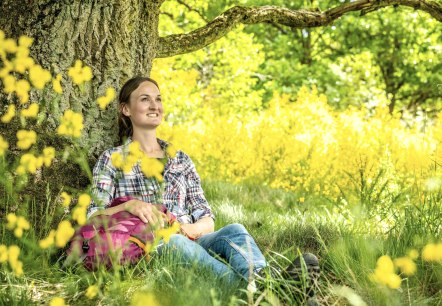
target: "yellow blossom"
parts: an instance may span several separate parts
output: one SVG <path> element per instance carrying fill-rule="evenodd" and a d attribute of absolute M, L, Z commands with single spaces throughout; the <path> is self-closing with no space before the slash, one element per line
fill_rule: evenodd
<path fill-rule="evenodd" d="M 9 104 L 6 112 L 1 118 L 1 122 L 4 123 L 9 123 L 15 115 L 16 113 L 16 109 L 14 104 Z"/>
<path fill-rule="evenodd" d="M 20 103 L 23 104 L 27 103 L 29 100 L 29 92 L 31 88 L 29 82 L 26 80 L 20 79 L 22 80 L 18 80 L 15 85 L 15 89 L 16 93 L 20 100 Z M 37 107 L 37 111 L 38 113 L 38 109 Z"/>
<path fill-rule="evenodd" d="M 29 69 L 35 65 L 35 64 L 34 60 L 30 57 L 29 56 L 29 50 L 26 48 L 20 46 L 17 51 L 16 56 L 12 61 L 13 65 L 13 69 L 17 72 L 23 74 Z"/>
<path fill-rule="evenodd" d="M 13 69 L 14 68 L 14 64 L 12 62 L 5 59 L 3 61 L 3 66 L 0 70 L 0 78 L 4 78 L 8 76 Z M 1 47 L 0 49 L 0 56 L 1 54 Z M 12 76 L 9 77 L 11 77 L 15 80 Z M 5 80 L 2 81 L 5 82 Z"/>
<path fill-rule="evenodd" d="M 21 238 L 23 234 L 23 230 L 28 230 L 30 229 L 30 225 L 29 223 L 24 217 L 20 216 L 17 217 L 14 213 L 9 213 L 6 218 L 8 222 L 6 226 L 7 226 L 8 229 L 13 230 L 14 230 L 14 235 L 19 238 Z"/>
<path fill-rule="evenodd" d="M 178 222 L 174 222 L 169 228 L 165 228 L 157 230 L 156 233 L 157 235 L 163 239 L 165 243 L 168 243 L 172 235 L 178 233 L 180 230 L 180 225 Z"/>
<path fill-rule="evenodd" d="M 60 248 L 64 247 L 74 234 L 75 231 L 72 226 L 70 222 L 66 220 L 59 222 L 55 237 L 55 245 Z"/>
<path fill-rule="evenodd" d="M 48 236 L 48 237 L 45 238 L 39 241 L 39 244 L 40 248 L 45 249 L 46 249 L 53 245 L 54 243 L 55 236 L 56 232 L 55 230 L 51 230 Z"/>
<path fill-rule="evenodd" d="M 89 205 L 91 201 L 91 199 L 90 195 L 86 194 L 81 194 L 78 199 L 78 205 L 81 207 L 87 208 Z"/>
<path fill-rule="evenodd" d="M 161 305 L 157 300 L 154 294 L 150 292 L 136 292 L 133 297 L 130 305 L 133 306 L 147 306 L 145 305 L 154 306 L 159 306 Z"/>
<path fill-rule="evenodd" d="M 299 202 L 302 203 L 304 203 L 305 199 L 306 198 L 302 197 L 300 199 L 299 197 Z"/>
<path fill-rule="evenodd" d="M 83 128 L 83 117 L 80 113 L 76 113 L 71 110 L 66 110 L 64 113 L 63 117 L 61 119 L 61 123 L 56 132 L 60 135 L 72 136 L 73 137 L 78 138 L 81 136 L 81 132 Z"/>
<path fill-rule="evenodd" d="M 49 71 L 44 69 L 39 65 L 33 65 L 29 70 L 29 78 L 34 87 L 38 89 L 43 89 L 48 82 L 51 81 L 51 75 Z"/>
<path fill-rule="evenodd" d="M 78 60 L 77 60 L 74 65 L 73 67 L 69 68 L 68 73 L 68 74 L 72 79 L 75 84 L 80 85 L 85 82 L 91 80 L 93 76 L 91 68 L 87 66 L 82 67 L 83 65 L 82 61 Z"/>
<path fill-rule="evenodd" d="M 27 172 L 33 174 L 37 171 L 38 167 L 38 160 L 33 154 L 27 153 L 21 156 L 20 160 L 20 164 L 17 168 L 17 174 L 24 174 Z"/>
<path fill-rule="evenodd" d="M 415 262 L 409 257 L 408 256 L 402 257 L 393 260 L 396 267 L 398 267 L 401 271 L 403 273 L 408 276 L 414 275 L 417 269 Z"/>
<path fill-rule="evenodd" d="M 7 226 L 7 228 L 11 230 L 15 228 L 17 221 L 17 216 L 13 213 L 9 213 L 6 217 L 6 218 L 8 222 L 6 226 Z"/>
<path fill-rule="evenodd" d="M 144 157 L 141 160 L 141 169 L 144 174 L 148 177 L 154 177 L 159 181 L 163 181 L 162 171 L 164 170 L 164 164 L 162 163 L 158 160 L 154 158 L 150 158 L 146 156 L 142 156 Z"/>
<path fill-rule="evenodd" d="M 68 306 L 65 302 L 63 298 L 59 297 L 56 297 L 52 298 L 49 304 L 49 306 Z"/>
<path fill-rule="evenodd" d="M 85 296 L 90 299 L 93 299 L 96 295 L 97 297 L 97 295 L 99 291 L 99 289 L 97 285 L 92 285 L 88 287 L 86 291 Z"/>
<path fill-rule="evenodd" d="M 52 163 L 52 161 L 55 157 L 55 148 L 51 147 L 45 147 L 43 150 L 43 160 L 44 164 L 46 167 L 50 167 Z"/>
<path fill-rule="evenodd" d="M 29 149 L 32 145 L 36 143 L 37 139 L 37 135 L 35 131 L 19 130 L 16 135 L 17 135 L 18 142 L 17 143 L 17 147 L 24 150 Z"/>
<path fill-rule="evenodd" d="M 423 248 L 422 253 L 422 259 L 426 261 L 433 261 L 435 262 L 442 261 L 442 243 L 436 243 L 438 244 L 433 243 L 429 243 Z"/>
<path fill-rule="evenodd" d="M 97 102 L 99 106 L 101 109 L 105 109 L 110 102 L 115 98 L 115 93 L 116 95 L 115 89 L 111 87 L 110 87 L 106 89 L 106 93 L 105 96 L 102 96 L 97 99 Z"/>
<path fill-rule="evenodd" d="M 408 252 L 408 257 L 412 258 L 410 259 L 416 260 L 419 256 L 419 252 L 415 249 L 413 249 Z"/>
<path fill-rule="evenodd" d="M 21 116 L 25 117 L 29 117 L 34 118 L 38 115 L 39 108 L 39 106 L 37 103 L 33 103 L 26 109 L 21 110 Z"/>
<path fill-rule="evenodd" d="M 399 288 L 401 284 L 401 278 L 395 273 L 394 264 L 390 257 L 386 255 L 382 255 L 377 261 L 376 268 L 372 276 L 375 281 L 379 283 L 387 286 L 393 289 Z"/>
<path fill-rule="evenodd" d="M 9 146 L 8 142 L 0 135 L 0 157 L 4 155 Z"/>
<path fill-rule="evenodd" d="M 16 87 L 16 79 L 11 75 L 7 75 L 4 77 L 3 78 L 4 92 L 7 94 L 9 94 L 15 91 Z"/>
<path fill-rule="evenodd" d="M 20 47 L 21 46 L 27 48 L 28 48 L 32 45 L 33 41 L 33 38 L 23 35 L 21 37 L 20 35 L 18 42 Z"/>
<path fill-rule="evenodd" d="M 10 38 L 3 41 L 3 47 L 6 52 L 11 53 L 15 53 L 17 50 L 17 45 L 15 40 Z"/>
<path fill-rule="evenodd" d="M 57 74 L 57 76 L 53 79 L 52 83 L 53 89 L 56 93 L 62 94 L 63 90 L 62 91 L 61 81 L 62 77 L 61 74 Z"/>
<path fill-rule="evenodd" d="M 68 193 L 64 192 L 61 193 L 62 205 L 65 207 L 69 207 L 69 206 L 71 202 L 71 197 Z"/>
<path fill-rule="evenodd" d="M 123 157 L 120 153 L 116 152 L 113 152 L 111 156 L 111 161 L 112 165 L 118 169 L 121 169 L 123 166 Z"/>
<path fill-rule="evenodd" d="M 23 265 L 21 261 L 17 259 L 20 253 L 20 250 L 18 246 L 14 245 L 13 245 L 9 247 L 8 252 L 8 257 L 9 263 L 11 267 L 16 275 L 17 276 L 21 276 L 23 273 Z"/>
<path fill-rule="evenodd" d="M 0 247 L 0 263 L 3 263 L 7 261 L 8 259 L 8 249 L 6 245 L 1 244 Z"/>
<path fill-rule="evenodd" d="M 79 225 L 83 225 L 85 224 L 87 219 L 86 216 L 86 208 L 84 207 L 78 206 L 74 208 L 72 212 L 72 217 Z"/>
<path fill-rule="evenodd" d="M 174 145 L 170 144 L 167 147 L 166 151 L 168 156 L 171 158 L 175 158 L 177 153 L 177 150 Z"/>

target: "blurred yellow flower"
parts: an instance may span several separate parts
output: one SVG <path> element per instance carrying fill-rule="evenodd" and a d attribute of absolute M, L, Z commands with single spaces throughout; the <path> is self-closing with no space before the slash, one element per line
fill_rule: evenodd
<path fill-rule="evenodd" d="M 29 92 L 31 88 L 31 87 L 28 81 L 26 80 L 20 79 L 22 80 L 18 80 L 15 84 L 15 89 L 16 93 L 20 100 L 20 103 L 23 104 L 27 103 L 29 100 Z"/>
<path fill-rule="evenodd" d="M 46 167 L 50 167 L 54 158 L 55 158 L 55 148 L 51 147 L 45 147 L 43 150 L 43 160 L 44 164 Z"/>
<path fill-rule="evenodd" d="M 6 245 L 1 244 L 0 247 L 0 263 L 3 263 L 7 261 L 8 259 L 8 249 Z"/>
<path fill-rule="evenodd" d="M 27 48 L 28 48 L 32 45 L 33 41 L 33 38 L 23 35 L 21 37 L 20 35 L 18 42 L 20 47 L 21 46 Z"/>
<path fill-rule="evenodd" d="M 64 192 L 62 192 L 60 196 L 61 196 L 62 201 L 62 205 L 65 207 L 69 207 L 69 206 L 71 202 L 71 197 L 68 193 Z"/>
<path fill-rule="evenodd" d="M 114 88 L 110 87 L 106 89 L 106 93 L 105 96 L 102 96 L 97 99 L 97 102 L 99 106 L 101 109 L 105 109 L 110 102 L 112 102 L 112 100 L 114 100 L 116 93 Z"/>
<path fill-rule="evenodd" d="M 8 229 L 13 230 L 14 230 L 14 234 L 17 238 L 21 238 L 23 234 L 23 230 L 28 230 L 30 229 L 30 225 L 29 223 L 24 217 L 20 216 L 17 217 L 14 213 L 9 213 L 6 218 L 8 222 L 6 226 L 7 226 Z"/>
<path fill-rule="evenodd" d="M 85 207 L 77 206 L 73 209 L 72 213 L 72 217 L 79 225 L 83 225 L 85 224 L 87 219 L 86 216 L 86 209 Z"/>
<path fill-rule="evenodd" d="M 6 52 L 11 53 L 15 53 L 17 50 L 17 45 L 15 40 L 11 38 L 7 39 L 6 38 L 3 42 L 3 48 Z"/>
<path fill-rule="evenodd" d="M 373 275 L 371 275 L 374 280 L 380 284 L 386 285 L 392 289 L 396 289 L 400 287 L 401 283 L 401 278 L 395 273 L 394 264 L 390 257 L 386 255 L 382 255 L 377 261 L 376 268 Z"/>
<path fill-rule="evenodd" d="M 73 67 L 69 68 L 68 73 L 68 74 L 72 79 L 75 84 L 80 85 L 85 82 L 91 80 L 93 76 L 92 74 L 92 70 L 90 67 L 86 66 L 82 67 L 83 65 L 82 61 L 81 60 L 77 60 L 74 65 Z"/>
<path fill-rule="evenodd" d="M 63 298 L 59 297 L 55 297 L 50 301 L 49 306 L 68 306 L 65 302 Z"/>
<path fill-rule="evenodd" d="M 13 93 L 15 91 L 16 87 L 16 79 L 11 75 L 5 75 L 7 76 L 3 77 L 4 92 L 7 94 Z"/>
<path fill-rule="evenodd" d="M 46 249 L 53 245 L 54 243 L 56 231 L 55 230 L 51 230 L 48 236 L 48 237 L 45 238 L 39 241 L 39 244 L 40 248 L 45 249 Z"/>
<path fill-rule="evenodd" d="M 97 295 L 99 291 L 99 289 L 97 285 L 90 285 L 87 289 L 85 295 L 87 298 L 92 299 L 96 296 L 97 296 Z"/>
<path fill-rule="evenodd" d="M 9 123 L 15 115 L 16 113 L 16 108 L 14 104 L 9 104 L 6 112 L 1 118 L 1 122 L 4 123 Z"/>
<path fill-rule="evenodd" d="M 150 158 L 146 156 L 143 156 L 141 160 L 141 171 L 148 177 L 154 177 L 159 181 L 163 181 L 163 178 L 162 173 L 164 169 L 164 165 L 162 162 L 155 158 Z"/>
<path fill-rule="evenodd" d="M 89 205 L 91 201 L 91 198 L 89 194 L 81 194 L 78 199 L 78 205 L 81 207 L 87 208 Z"/>
<path fill-rule="evenodd" d="M 419 252 L 415 249 L 413 249 L 408 252 L 408 256 L 412 259 L 415 260 L 419 257 Z"/>
<path fill-rule="evenodd" d="M 16 134 L 18 140 L 17 145 L 17 147 L 24 150 L 29 149 L 32 145 L 36 143 L 37 139 L 37 135 L 35 131 L 31 130 L 32 131 L 23 130 L 19 130 Z"/>
<path fill-rule="evenodd" d="M 442 261 L 442 243 L 436 243 L 438 244 L 433 243 L 429 243 L 423 248 L 422 253 L 422 259 L 426 261 L 433 262 L 431 261 L 437 262 Z"/>
<path fill-rule="evenodd" d="M 83 117 L 80 113 L 76 113 L 71 110 L 66 110 L 64 113 L 63 117 L 61 119 L 61 123 L 56 132 L 60 135 L 72 136 L 73 137 L 78 138 L 81 136 L 81 132 L 83 128 Z"/>
<path fill-rule="evenodd" d="M 180 225 L 178 222 L 174 222 L 170 227 L 157 230 L 155 233 L 164 240 L 165 243 L 168 243 L 172 235 L 178 233 L 180 230 Z"/>
<path fill-rule="evenodd" d="M 306 198 L 303 197 L 299 198 L 299 202 L 302 203 L 306 202 L 305 201 L 305 199 Z"/>
<path fill-rule="evenodd" d="M 23 273 L 23 265 L 21 261 L 19 260 L 18 259 L 20 253 L 20 249 L 18 246 L 14 245 L 13 245 L 9 247 L 8 252 L 8 260 L 11 267 L 16 275 L 17 276 L 21 276 Z"/>
<path fill-rule="evenodd" d="M 6 226 L 7 226 L 7 228 L 11 230 L 15 228 L 17 221 L 17 216 L 13 213 L 9 213 L 6 217 L 6 218 L 8 222 Z"/>
<path fill-rule="evenodd" d="M 38 167 L 38 160 L 34 155 L 30 153 L 26 153 L 21 156 L 20 160 L 20 164 L 17 168 L 16 172 L 20 175 L 24 174 L 27 172 L 33 174 L 37 171 Z"/>
<path fill-rule="evenodd" d="M 63 90 L 61 84 L 62 75 L 61 74 L 57 74 L 57 76 L 53 79 L 52 83 L 53 89 L 56 93 L 61 94 L 62 94 Z"/>
<path fill-rule="evenodd" d="M 121 169 L 122 168 L 124 163 L 123 162 L 123 157 L 120 153 L 116 152 L 113 152 L 111 156 L 111 162 L 117 169 Z"/>
<path fill-rule="evenodd" d="M 20 113 L 22 117 L 29 117 L 33 118 L 37 117 L 39 109 L 39 105 L 37 103 L 33 103 L 26 109 L 22 109 Z"/>
<path fill-rule="evenodd" d="M 403 273 L 408 276 L 414 275 L 417 269 L 416 264 L 410 257 L 406 256 L 404 257 L 402 257 L 394 259 L 394 263 L 396 267 L 398 267 L 401 271 Z"/>
<path fill-rule="evenodd" d="M 154 294 L 150 292 L 136 292 L 133 297 L 130 305 L 133 306 L 160 306 L 160 304 L 157 300 Z"/>
<path fill-rule="evenodd" d="M 72 237 L 73 236 L 75 231 L 70 222 L 66 220 L 64 220 L 59 223 L 55 236 L 55 245 L 59 248 L 63 248 Z"/>
<path fill-rule="evenodd" d="M 170 143 L 166 150 L 167 154 L 170 158 L 175 158 L 177 153 L 177 150 L 175 146 L 171 144 Z"/>
<path fill-rule="evenodd" d="M 4 155 L 9 146 L 8 142 L 0 135 L 0 157 Z"/>
<path fill-rule="evenodd" d="M 48 82 L 50 82 L 52 77 L 49 71 L 44 69 L 39 65 L 33 65 L 29 70 L 29 78 L 33 86 L 38 89 L 43 89 Z"/>

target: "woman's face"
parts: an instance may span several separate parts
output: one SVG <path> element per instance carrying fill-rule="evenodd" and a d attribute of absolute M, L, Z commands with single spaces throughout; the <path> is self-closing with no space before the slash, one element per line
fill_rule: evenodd
<path fill-rule="evenodd" d="M 158 127 L 162 121 L 163 109 L 161 97 L 159 90 L 155 84 L 145 81 L 139 85 L 137 89 L 132 92 L 130 96 L 129 103 L 123 105 L 122 111 L 124 115 L 130 118 L 134 129 L 140 128 L 143 129 L 150 129 Z"/>

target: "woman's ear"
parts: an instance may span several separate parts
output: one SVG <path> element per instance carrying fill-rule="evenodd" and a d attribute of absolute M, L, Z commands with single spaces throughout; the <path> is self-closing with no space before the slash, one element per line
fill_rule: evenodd
<path fill-rule="evenodd" d="M 129 108 L 128 108 L 126 103 L 121 103 L 120 106 L 120 110 L 122 114 L 128 117 L 130 117 L 130 113 Z"/>

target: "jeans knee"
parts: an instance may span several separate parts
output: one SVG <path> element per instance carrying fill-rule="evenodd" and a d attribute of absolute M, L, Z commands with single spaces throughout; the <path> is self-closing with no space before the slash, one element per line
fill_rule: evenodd
<path fill-rule="evenodd" d="M 189 243 L 189 239 L 186 237 L 180 234 L 174 234 L 170 236 L 168 243 L 165 243 L 170 247 L 174 247 L 178 249 L 180 249 L 182 248 Z"/>
<path fill-rule="evenodd" d="M 248 232 L 244 226 L 242 224 L 234 223 L 235 224 L 230 224 L 226 226 L 221 229 L 222 233 L 227 235 L 234 234 L 248 234 Z"/>

